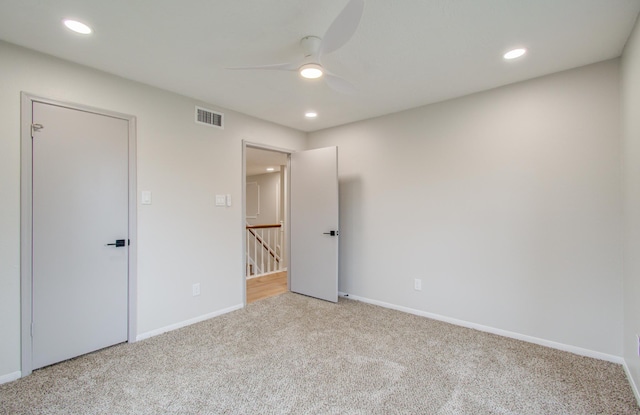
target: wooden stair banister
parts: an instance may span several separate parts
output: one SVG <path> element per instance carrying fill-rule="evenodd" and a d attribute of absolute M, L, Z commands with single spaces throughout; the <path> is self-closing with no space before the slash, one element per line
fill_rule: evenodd
<path fill-rule="evenodd" d="M 260 244 L 264 249 L 267 249 L 268 253 L 273 257 L 276 262 L 280 263 L 280 257 L 271 247 L 268 243 L 265 244 L 263 239 L 261 235 L 258 235 L 255 231 L 256 229 L 260 229 L 279 228 L 283 225 L 280 224 L 268 224 L 264 225 L 246 225 L 246 228 L 250 233 Z"/>
<path fill-rule="evenodd" d="M 283 225 L 279 224 L 268 224 L 264 225 L 246 225 L 246 229 L 252 229 L 271 228 L 279 228 Z"/>

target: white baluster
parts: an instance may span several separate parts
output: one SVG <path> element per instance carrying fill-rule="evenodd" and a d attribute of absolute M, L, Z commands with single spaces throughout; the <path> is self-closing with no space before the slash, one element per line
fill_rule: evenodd
<path fill-rule="evenodd" d="M 277 259 L 277 228 L 273 228 L 273 238 L 272 236 L 273 242 L 272 248 L 273 256 L 273 262 L 274 268 L 273 266 L 274 271 L 277 271 L 278 264 Z"/>
<path fill-rule="evenodd" d="M 270 270 L 274 271 L 275 269 L 275 256 L 273 256 L 271 255 L 272 251 L 275 255 L 274 248 L 275 245 L 273 244 L 274 240 L 274 237 L 273 228 L 271 228 L 269 237 L 270 241 L 269 246 L 270 244 L 270 261 L 272 265 L 272 269 Z"/>
<path fill-rule="evenodd" d="M 258 254 L 257 247 L 257 230 L 253 228 L 253 243 L 254 247 L 253 256 L 254 274 L 258 274 L 258 259 L 257 252 Z"/>
<path fill-rule="evenodd" d="M 264 263 L 264 229 L 261 229 L 260 231 L 261 245 L 261 273 L 264 273 L 265 268 Z"/>

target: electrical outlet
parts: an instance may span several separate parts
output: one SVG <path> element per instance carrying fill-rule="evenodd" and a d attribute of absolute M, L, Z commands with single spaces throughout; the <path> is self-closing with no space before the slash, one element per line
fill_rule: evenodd
<path fill-rule="evenodd" d="M 422 280 L 420 279 L 414 279 L 414 289 L 417 291 L 421 291 L 422 289 Z"/>
<path fill-rule="evenodd" d="M 192 285 L 192 295 L 195 296 L 199 296 L 200 294 L 200 283 L 196 283 Z"/>

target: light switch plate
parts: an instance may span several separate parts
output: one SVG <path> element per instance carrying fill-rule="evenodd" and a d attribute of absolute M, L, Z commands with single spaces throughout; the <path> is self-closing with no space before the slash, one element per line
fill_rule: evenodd
<path fill-rule="evenodd" d="M 141 194 L 141 204 L 146 205 L 151 205 L 152 203 L 152 196 L 151 191 L 142 191 Z"/>
<path fill-rule="evenodd" d="M 232 207 L 232 203 L 231 194 L 227 194 L 226 197 L 226 206 L 230 207 L 231 205 Z"/>
<path fill-rule="evenodd" d="M 215 205 L 218 206 L 225 206 L 226 204 L 226 196 L 224 195 L 216 195 L 215 198 Z"/>

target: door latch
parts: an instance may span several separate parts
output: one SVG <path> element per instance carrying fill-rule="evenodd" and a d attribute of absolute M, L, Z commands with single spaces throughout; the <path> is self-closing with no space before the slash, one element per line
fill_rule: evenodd
<path fill-rule="evenodd" d="M 339 234 L 339 232 L 337 231 L 331 230 L 333 231 L 323 233 L 323 234 L 333 236 L 338 236 Z"/>

